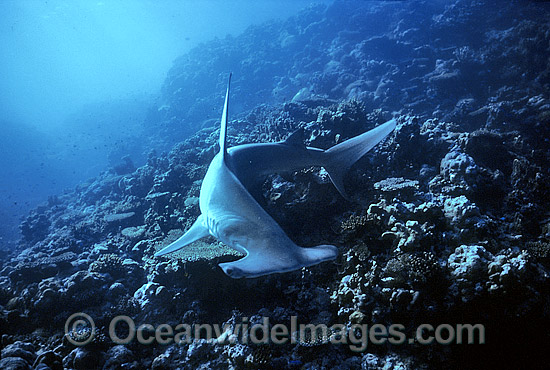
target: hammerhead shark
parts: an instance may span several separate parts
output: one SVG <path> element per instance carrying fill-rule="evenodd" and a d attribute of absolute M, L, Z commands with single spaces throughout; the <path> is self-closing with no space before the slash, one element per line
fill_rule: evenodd
<path fill-rule="evenodd" d="M 201 214 L 183 236 L 155 254 L 156 257 L 176 251 L 199 239 L 211 235 L 246 256 L 238 260 L 219 264 L 223 271 L 232 278 L 250 278 L 275 273 L 281 273 L 315 265 L 322 262 L 335 259 L 338 254 L 337 246 L 330 245 L 321 245 L 306 248 L 298 246 L 290 239 L 276 222 L 261 206 L 250 193 L 247 187 L 255 182 L 260 175 L 285 171 L 294 171 L 305 167 L 320 166 L 325 168 L 337 190 L 346 197 L 343 180 L 343 175 L 354 163 L 392 132 L 396 125 L 395 118 L 367 132 L 343 142 L 327 150 L 307 147 L 299 139 L 299 133 L 292 134 L 287 140 L 273 143 L 259 143 L 240 145 L 231 148 L 227 147 L 228 106 L 231 76 L 230 74 L 227 88 L 221 121 L 219 144 L 220 149 L 211 162 L 201 185 L 199 203 Z"/>

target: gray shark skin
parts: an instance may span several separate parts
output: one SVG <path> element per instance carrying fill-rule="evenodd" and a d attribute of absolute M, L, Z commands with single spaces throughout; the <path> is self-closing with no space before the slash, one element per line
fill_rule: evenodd
<path fill-rule="evenodd" d="M 228 83 L 220 130 L 220 152 L 215 156 L 210 164 L 201 186 L 199 202 L 201 214 L 192 226 L 182 237 L 155 254 L 156 257 L 178 250 L 203 237 L 211 235 L 246 256 L 236 261 L 219 264 L 223 271 L 232 278 L 253 277 L 296 270 L 336 258 L 338 251 L 334 245 L 322 245 L 306 248 L 297 246 L 251 195 L 243 183 L 248 184 L 261 175 L 279 171 L 289 171 L 315 165 L 324 166 L 329 173 L 333 182 L 341 193 L 345 195 L 341 175 L 357 160 L 392 131 L 395 126 L 394 119 L 368 132 L 358 136 L 325 151 L 315 148 L 309 148 L 297 141 L 294 134 L 287 141 L 275 143 L 241 145 L 229 149 L 226 147 L 227 113 L 230 83 Z"/>
<path fill-rule="evenodd" d="M 279 172 L 294 171 L 313 166 L 321 166 L 326 169 L 334 185 L 344 198 L 348 198 L 343 183 L 343 176 L 352 165 L 394 130 L 397 122 L 393 119 L 369 131 L 326 150 L 305 146 L 301 139 L 300 131 L 295 132 L 285 141 L 273 143 L 259 143 L 239 145 L 228 149 L 227 165 L 247 189 L 259 179 L 266 175 Z"/>

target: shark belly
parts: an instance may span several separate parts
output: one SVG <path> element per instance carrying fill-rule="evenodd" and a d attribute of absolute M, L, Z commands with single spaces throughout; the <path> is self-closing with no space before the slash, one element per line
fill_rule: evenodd
<path fill-rule="evenodd" d="M 210 233 L 225 244 L 238 251 L 245 253 L 245 257 L 238 261 L 220 264 L 225 273 L 232 277 L 253 277 L 278 272 L 290 271 L 321 262 L 317 260 L 313 262 L 310 255 L 304 251 L 313 248 L 301 248 L 292 241 L 272 218 L 254 199 L 224 163 L 221 156 L 217 155 L 212 162 L 203 181 L 200 197 L 200 206 L 205 225 Z M 333 259 L 336 255 L 335 246 L 330 247 L 323 259 Z"/>
<path fill-rule="evenodd" d="M 279 226 L 253 198 L 235 176 L 223 163 L 221 156 L 217 155 L 213 160 L 203 181 L 200 196 L 200 204 L 201 212 L 205 220 L 205 224 L 211 234 L 231 247 L 241 251 L 243 247 L 257 249 L 250 246 L 259 239 L 276 237 L 280 242 L 283 238 L 287 247 L 297 247 L 290 240 Z"/>

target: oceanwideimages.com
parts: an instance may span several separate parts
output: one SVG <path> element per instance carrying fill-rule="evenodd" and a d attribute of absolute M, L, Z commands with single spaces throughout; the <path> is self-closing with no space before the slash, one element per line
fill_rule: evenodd
<path fill-rule="evenodd" d="M 166 345 L 171 343 L 188 344 L 200 339 L 212 340 L 219 344 L 241 343 L 246 344 L 288 344 L 316 345 L 326 343 L 348 345 L 352 351 L 361 352 L 365 351 L 370 343 L 380 345 L 388 343 L 396 345 L 417 343 L 425 345 L 434 343 L 443 344 L 485 344 L 485 327 L 481 324 L 442 324 L 435 326 L 428 324 L 422 324 L 417 327 L 412 336 L 407 336 L 405 326 L 400 324 L 385 325 L 379 324 L 353 324 L 348 326 L 343 324 L 299 324 L 297 316 L 292 316 L 289 325 L 278 323 L 270 326 L 269 317 L 263 317 L 260 322 L 255 319 L 253 324 L 248 317 L 242 317 L 240 322 L 235 324 L 180 324 L 176 325 L 162 324 L 155 326 L 151 324 L 141 324 L 137 327 L 132 317 L 121 315 L 112 319 L 109 325 L 109 337 L 115 344 L 128 344 L 135 341 L 147 345 L 155 343 Z M 80 346 L 90 343 L 96 334 L 96 328 L 93 319 L 85 313 L 75 313 L 66 321 L 65 332 L 68 340 L 72 343 Z"/>

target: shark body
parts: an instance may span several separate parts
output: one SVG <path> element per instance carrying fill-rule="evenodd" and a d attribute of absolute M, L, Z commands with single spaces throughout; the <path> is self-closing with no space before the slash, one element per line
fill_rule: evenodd
<path fill-rule="evenodd" d="M 389 121 L 363 134 L 350 139 L 327 150 L 307 147 L 298 139 L 299 134 L 294 134 L 284 142 L 240 145 L 228 149 L 226 144 L 227 122 L 227 114 L 230 84 L 228 83 L 221 123 L 220 136 L 220 150 L 210 164 L 201 186 L 199 202 L 201 214 L 187 232 L 179 239 L 154 255 L 159 256 L 176 251 L 201 238 L 211 235 L 246 256 L 236 261 L 219 264 L 223 271 L 232 278 L 253 277 L 296 270 L 336 258 L 338 251 L 334 245 L 323 245 L 307 248 L 297 246 L 251 195 L 247 188 L 263 175 L 281 171 L 291 171 L 311 166 L 323 166 L 329 174 L 333 183 L 342 195 L 346 196 L 343 184 L 343 175 L 351 165 L 395 129 L 395 120 Z"/>

